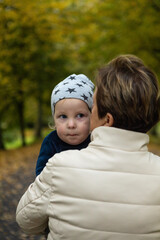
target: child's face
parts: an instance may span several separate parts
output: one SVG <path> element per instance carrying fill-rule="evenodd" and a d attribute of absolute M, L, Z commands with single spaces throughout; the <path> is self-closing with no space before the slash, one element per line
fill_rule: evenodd
<path fill-rule="evenodd" d="M 88 137 L 90 130 L 90 112 L 86 103 L 83 101 L 79 99 L 63 99 L 56 103 L 55 108 L 54 118 L 56 130 L 57 130 L 57 133 L 60 138 L 60 139 L 69 144 L 73 145 L 77 145 L 81 143 Z"/>

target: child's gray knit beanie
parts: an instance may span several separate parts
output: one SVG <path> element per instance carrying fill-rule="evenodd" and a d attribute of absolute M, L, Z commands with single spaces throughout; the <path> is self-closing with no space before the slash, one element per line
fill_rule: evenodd
<path fill-rule="evenodd" d="M 52 92 L 51 97 L 51 105 L 52 115 L 54 115 L 54 110 L 55 104 L 59 101 L 63 99 L 74 98 L 82 100 L 87 103 L 88 106 L 90 110 L 92 109 L 93 101 L 93 95 L 94 85 L 88 77 L 87 77 L 83 74 L 75 75 L 77 74 L 72 74 L 55 86 L 55 87 Z"/>

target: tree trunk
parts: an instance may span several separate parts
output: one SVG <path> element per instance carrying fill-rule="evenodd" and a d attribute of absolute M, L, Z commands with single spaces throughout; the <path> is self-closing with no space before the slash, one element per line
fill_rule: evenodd
<path fill-rule="evenodd" d="M 0 124 L 0 148 L 1 150 L 5 150 L 5 146 L 3 140 L 3 132 Z"/>
<path fill-rule="evenodd" d="M 26 145 L 25 136 L 25 130 L 24 115 L 24 102 L 22 97 L 21 96 L 21 101 L 17 102 L 17 107 L 18 111 L 19 119 L 20 132 L 21 136 L 22 146 L 25 146 Z"/>
<path fill-rule="evenodd" d="M 42 97 L 41 92 L 38 97 L 38 105 L 37 120 L 35 130 L 35 138 L 38 139 L 42 137 L 42 111 L 43 113 L 42 108 Z"/>

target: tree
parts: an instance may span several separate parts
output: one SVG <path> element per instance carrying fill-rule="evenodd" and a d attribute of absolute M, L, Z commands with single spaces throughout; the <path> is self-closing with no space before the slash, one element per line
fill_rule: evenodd
<path fill-rule="evenodd" d="M 160 74 L 159 66 L 160 56 L 160 48 L 159 44 L 160 38 L 160 26 L 159 13 L 160 7 L 159 0 L 148 1 L 146 0 L 136 0 L 132 1 L 124 0 L 117 0 L 116 3 L 111 0 L 104 1 L 94 0 L 93 1 L 87 0 L 78 1 L 70 0 L 41 0 L 25 1 L 17 0 L 13 1 L 9 0 L 0 0 L 0 93 L 1 104 L 0 109 L 1 121 L 0 126 L 3 126 L 3 122 L 9 125 L 20 126 L 23 144 L 25 144 L 25 129 L 30 117 L 36 126 L 36 137 L 41 136 L 41 131 L 44 119 L 43 114 L 44 108 L 49 110 L 51 92 L 56 83 L 63 79 L 68 75 L 72 73 L 84 73 L 94 80 L 95 70 L 119 54 L 135 54 L 142 58 L 159 76 Z M 32 100 L 34 108 L 31 113 L 29 104 Z"/>
<path fill-rule="evenodd" d="M 47 88 L 52 77 L 54 83 L 53 77 L 56 70 L 54 66 L 61 52 L 56 50 L 56 44 L 57 40 L 61 41 L 61 34 L 56 26 L 58 25 L 58 18 L 56 14 L 53 15 L 54 10 L 58 1 L 53 4 L 52 1 L 41 1 L 35 0 L 31 2 L 27 0 L 23 1 L 17 0 L 15 2 L 8 0 L 0 2 L 0 9 L 1 13 L 0 26 L 1 31 L 0 44 L 1 49 L 0 56 L 0 69 L 2 85 L 4 85 L 3 89 L 9 90 L 5 92 L 8 97 L 10 102 L 15 105 L 15 110 L 18 114 L 19 118 L 19 125 L 21 130 L 22 142 L 25 146 L 25 103 L 28 97 L 32 94 L 34 94 L 35 99 L 38 103 L 38 107 L 37 130 L 37 136 L 41 136 L 41 128 L 42 122 L 41 118 L 42 114 L 42 104 L 44 92 Z M 10 89 L 7 86 L 9 83 Z"/>

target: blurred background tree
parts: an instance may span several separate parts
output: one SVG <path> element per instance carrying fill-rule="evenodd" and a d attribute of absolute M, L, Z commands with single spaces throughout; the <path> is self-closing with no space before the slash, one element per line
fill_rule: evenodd
<path fill-rule="evenodd" d="M 35 0 L 31 1 L 27 0 L 0 0 L 0 102 L 0 149 L 6 148 L 6 141 L 15 140 L 16 136 L 15 130 L 20 132 L 22 145 L 26 145 L 26 129 L 30 128 L 34 130 L 35 139 L 41 137 L 43 127 L 47 127 L 48 121 L 51 115 L 50 106 L 50 97 L 53 87 L 60 81 L 72 73 L 84 73 L 94 81 L 95 74 L 98 67 L 106 63 L 114 57 L 120 54 L 134 54 L 138 56 L 160 76 L 160 70 L 159 66 L 160 62 L 160 17 L 160 0 L 135 0 L 131 1 L 125 0 L 119 0 L 115 1 L 109 0 L 105 1 L 101 0 L 79 0 L 75 1 L 71 0 Z M 158 124 L 152 132 L 158 134 Z"/>

